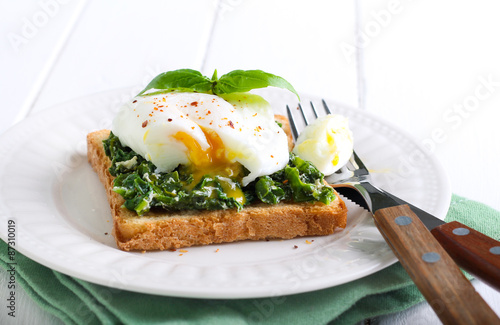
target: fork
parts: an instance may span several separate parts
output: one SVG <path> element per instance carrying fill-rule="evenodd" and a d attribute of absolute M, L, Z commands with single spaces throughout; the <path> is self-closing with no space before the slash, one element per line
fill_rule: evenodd
<path fill-rule="evenodd" d="M 338 191 L 370 211 L 373 215 L 376 226 L 414 282 L 444 324 L 499 324 L 500 320 L 465 277 L 453 260 L 436 239 L 441 238 L 443 242 L 449 242 L 450 237 L 446 230 L 437 231 L 435 237 L 429 230 L 449 225 L 457 227 L 455 223 L 446 224 L 441 220 L 381 189 L 371 184 L 369 171 L 354 150 L 349 162 L 335 173 L 324 178 L 328 183 Z M 489 273 L 493 272 L 493 278 L 499 278 L 498 259 L 491 260 L 483 257 L 474 256 L 473 261 L 480 261 L 479 265 L 485 268 L 490 267 L 486 275 L 478 271 L 483 277 L 488 278 Z M 457 223 L 461 229 L 477 236 L 476 240 L 480 239 L 494 245 L 496 241 L 464 225 Z M 291 110 L 287 104 L 287 112 L 290 123 L 292 134 L 296 141 L 299 136 L 299 129 Z M 467 246 L 457 249 L 457 244 L 445 247 L 459 255 L 464 252 L 474 255 L 479 255 Z M 306 126 L 311 124 L 299 102 L 298 107 Z M 319 115 L 314 105 L 311 101 L 311 108 L 316 119 Z M 333 114 L 323 99 L 323 106 L 327 114 Z M 471 264 L 470 258 L 465 264 Z"/>

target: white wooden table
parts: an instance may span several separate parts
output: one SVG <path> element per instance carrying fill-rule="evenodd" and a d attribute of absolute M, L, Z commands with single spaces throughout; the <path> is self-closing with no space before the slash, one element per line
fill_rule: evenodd
<path fill-rule="evenodd" d="M 261 69 L 286 77 L 300 92 L 324 97 L 368 110 L 404 128 L 436 154 L 448 172 L 454 193 L 500 208 L 500 192 L 495 185 L 500 178 L 500 148 L 498 135 L 500 116 L 500 45 L 498 41 L 500 5 L 492 1 L 478 0 L 473 2 L 392 0 L 308 1 L 192 0 L 188 1 L 34 0 L 16 1 L 0 0 L 0 113 L 0 135 L 17 122 L 56 104 L 103 91 L 125 87 L 141 88 L 158 73 L 179 68 L 194 68 L 208 75 L 216 68 L 220 74 L 235 69 Z M 423 303 L 407 311 L 374 319 L 377 324 L 419 324 L 439 323 L 427 304 Z M 53 324 L 58 320 L 44 312 L 20 291 L 18 324 Z M 500 314 L 500 293 L 475 280 L 476 288 L 495 310 Z M 0 298 L 4 302 L 6 273 L 1 271 Z M 6 313 L 0 311 L 0 323 L 6 323 Z"/>

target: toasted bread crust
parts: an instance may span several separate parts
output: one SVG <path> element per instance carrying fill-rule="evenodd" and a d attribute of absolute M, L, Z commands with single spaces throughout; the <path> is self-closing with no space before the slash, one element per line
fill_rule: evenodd
<path fill-rule="evenodd" d="M 321 203 L 282 203 L 275 205 L 270 205 L 262 203 L 249 205 L 239 212 L 233 209 L 229 210 L 201 211 L 196 210 L 176 211 L 155 210 L 141 216 L 123 207 L 124 199 L 112 190 L 114 177 L 108 172 L 111 162 L 105 154 L 102 141 L 109 137 L 109 130 L 101 130 L 90 133 L 87 137 L 89 162 L 98 175 L 105 188 L 113 217 L 113 235 L 119 248 L 126 251 L 135 250 L 165 250 L 186 247 L 244 240 L 259 240 L 277 238 L 288 239 L 300 236 L 311 236 L 332 234 L 337 228 L 345 228 L 346 224 L 347 209 L 344 203 L 337 194 L 336 199 L 328 206 Z"/>

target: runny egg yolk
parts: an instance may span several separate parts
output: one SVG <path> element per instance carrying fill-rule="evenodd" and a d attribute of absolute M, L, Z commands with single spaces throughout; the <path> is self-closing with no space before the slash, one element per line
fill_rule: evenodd
<path fill-rule="evenodd" d="M 221 187 L 228 197 L 231 197 L 241 204 L 245 204 L 246 200 L 243 192 L 240 187 L 236 184 L 234 180 L 238 181 L 240 184 L 244 173 L 242 165 L 237 162 L 232 162 L 228 160 L 225 147 L 217 133 L 212 130 L 201 127 L 209 145 L 207 149 L 203 150 L 200 145 L 192 136 L 185 132 L 181 131 L 171 136 L 181 142 L 186 146 L 188 153 L 187 153 L 191 164 L 189 167 L 194 179 L 188 188 L 190 189 L 200 182 L 204 175 L 208 175 L 213 177 L 217 176 Z"/>

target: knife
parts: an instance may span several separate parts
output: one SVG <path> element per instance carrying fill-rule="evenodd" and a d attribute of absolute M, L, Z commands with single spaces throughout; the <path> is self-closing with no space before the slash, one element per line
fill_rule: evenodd
<path fill-rule="evenodd" d="M 363 182 L 360 186 L 354 185 L 358 190 L 348 187 L 338 187 L 334 184 L 336 190 L 364 208 L 373 212 L 385 208 L 403 205 L 408 205 L 412 212 L 415 213 L 425 226 L 458 265 L 481 280 L 497 290 L 500 290 L 500 242 L 477 231 L 459 222 L 455 221 L 446 223 L 421 209 L 367 182 Z"/>
<path fill-rule="evenodd" d="M 458 261 L 463 263 L 470 269 L 476 270 L 487 279 L 497 284 L 499 268 L 497 266 L 499 256 L 490 252 L 491 256 L 482 254 L 490 244 L 496 245 L 498 242 L 458 222 L 446 223 L 422 210 L 374 186 L 365 180 L 364 182 L 352 183 L 351 187 L 341 184 L 331 184 L 337 191 L 372 212 L 377 227 L 407 272 L 442 322 L 446 324 L 500 324 L 500 319 L 476 291 L 460 270 L 454 260 L 444 249 L 451 251 L 453 256 L 458 256 Z M 475 260 L 481 264 L 476 267 L 472 265 Z M 475 243 L 479 243 L 479 247 L 472 247 Z"/>
<path fill-rule="evenodd" d="M 477 292 L 460 270 L 451 256 L 459 257 L 457 262 L 481 275 L 491 283 L 498 284 L 499 272 L 498 264 L 500 256 L 495 254 L 495 249 L 490 248 L 488 253 L 484 253 L 490 246 L 497 247 L 498 242 L 458 222 L 447 223 L 377 187 L 366 181 L 351 183 L 350 187 L 345 184 L 331 184 L 337 191 L 372 212 L 376 226 L 422 294 L 439 318 L 445 324 L 500 324 L 500 319 Z"/>

